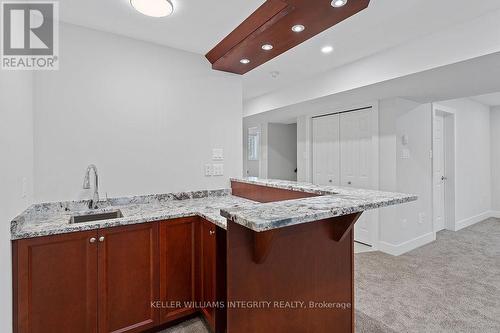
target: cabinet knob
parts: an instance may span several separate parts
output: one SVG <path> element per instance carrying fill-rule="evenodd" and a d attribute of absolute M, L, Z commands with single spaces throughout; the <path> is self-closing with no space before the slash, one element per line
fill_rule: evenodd
<path fill-rule="evenodd" d="M 215 231 L 214 230 L 210 230 L 209 233 L 211 235 L 215 235 Z"/>
<path fill-rule="evenodd" d="M 93 237 L 89 239 L 90 244 L 91 243 L 95 243 L 96 242 L 96 238 L 94 237 Z"/>
<path fill-rule="evenodd" d="M 348 185 L 351 185 L 353 183 L 350 181 L 349 180 Z"/>
<path fill-rule="evenodd" d="M 329 183 L 333 183 L 333 180 L 331 179 L 330 178 Z"/>
<path fill-rule="evenodd" d="M 104 242 L 105 238 L 106 237 L 103 236 L 99 237 L 99 242 Z"/>

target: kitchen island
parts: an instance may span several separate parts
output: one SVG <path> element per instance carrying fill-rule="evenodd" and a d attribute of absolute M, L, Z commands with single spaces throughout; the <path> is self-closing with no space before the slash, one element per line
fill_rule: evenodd
<path fill-rule="evenodd" d="M 285 181 L 246 178 L 232 180 L 232 195 L 262 202 L 261 206 L 225 208 L 221 213 L 228 219 L 227 230 L 227 300 L 229 304 L 243 300 L 258 305 L 254 307 L 228 307 L 227 312 L 227 332 L 309 332 L 313 333 L 342 332 L 354 332 L 354 236 L 353 227 L 363 211 L 413 201 L 418 198 L 411 195 L 347 188 L 323 186 Z"/>
<path fill-rule="evenodd" d="M 231 180 L 231 190 L 194 192 L 115 199 L 101 203 L 100 212 L 119 210 L 124 216 L 110 220 L 69 223 L 72 217 L 87 213 L 84 202 L 68 202 L 33 205 L 11 223 L 14 270 L 14 319 L 17 332 L 140 332 L 163 328 L 179 320 L 201 313 L 215 332 L 353 332 L 353 225 L 363 211 L 417 200 L 411 195 L 345 188 L 325 187 L 302 183 L 244 178 Z"/>

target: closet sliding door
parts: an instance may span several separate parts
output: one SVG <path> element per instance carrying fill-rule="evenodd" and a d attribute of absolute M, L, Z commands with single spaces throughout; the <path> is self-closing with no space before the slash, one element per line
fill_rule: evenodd
<path fill-rule="evenodd" d="M 376 162 L 372 147 L 373 127 L 372 120 L 373 114 L 371 109 L 347 112 L 313 118 L 312 123 L 312 157 L 313 183 L 321 185 L 329 185 L 367 189 L 373 189 L 372 164 Z M 355 240 L 368 245 L 374 245 L 376 211 L 366 211 L 355 225 Z"/>
<path fill-rule="evenodd" d="M 313 138 L 313 183 L 321 185 L 331 185 L 340 186 L 340 143 L 339 120 L 339 114 L 327 116 L 317 118 L 313 118 L 312 124 L 313 128 L 312 132 Z"/>
<path fill-rule="evenodd" d="M 372 144 L 373 129 L 372 122 L 372 113 L 371 109 L 342 113 L 340 116 L 340 150 L 341 172 L 341 185 L 345 187 L 350 187 L 362 189 L 373 189 L 372 182 L 372 164 L 376 162 L 373 155 Z M 372 211 L 365 211 L 355 225 L 355 240 L 368 245 L 373 245 L 374 239 L 375 216 L 376 212 Z"/>

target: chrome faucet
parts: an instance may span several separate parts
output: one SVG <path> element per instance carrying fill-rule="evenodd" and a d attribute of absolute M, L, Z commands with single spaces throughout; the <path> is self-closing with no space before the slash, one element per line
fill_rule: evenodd
<path fill-rule="evenodd" d="M 90 171 L 93 170 L 95 175 L 94 180 L 94 189 L 93 198 L 90 200 L 88 205 L 89 209 L 97 209 L 98 207 L 99 198 L 98 187 L 98 172 L 96 167 L 94 164 L 90 164 L 92 165 L 89 165 L 86 171 L 84 180 L 83 185 L 83 189 L 90 189 Z"/>

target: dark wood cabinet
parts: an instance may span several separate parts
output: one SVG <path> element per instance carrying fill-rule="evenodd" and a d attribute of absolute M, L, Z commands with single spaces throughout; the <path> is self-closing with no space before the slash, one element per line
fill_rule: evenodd
<path fill-rule="evenodd" d="M 217 248 L 225 249 L 225 231 L 210 222 L 196 216 L 159 222 L 140 224 L 13 241 L 14 333 L 134 333 L 143 332 L 196 313 L 200 311 L 214 332 L 223 332 L 225 325 L 217 323 L 225 318 L 213 307 L 199 307 L 195 304 L 215 302 L 224 291 L 226 286 L 219 285 L 216 281 L 226 281 L 223 269 L 226 261 L 222 258 L 218 259 Z M 218 238 L 222 244 L 216 244 Z"/>
<path fill-rule="evenodd" d="M 21 333 L 68 333 L 97 333 L 97 254 L 98 250 L 97 231 L 88 231 L 61 235 L 18 240 L 13 243 L 14 293 L 14 332 Z"/>
<path fill-rule="evenodd" d="M 192 314 L 196 311 L 194 304 L 196 300 L 196 262 L 197 256 L 195 243 L 196 229 L 199 221 L 199 217 L 187 217 L 173 220 L 160 224 L 160 297 L 163 306 L 160 312 L 160 319 L 161 323 L 165 323 Z"/>
<path fill-rule="evenodd" d="M 158 223 L 146 223 L 135 225 L 103 229 L 99 230 L 98 275 L 99 333 L 124 332 L 133 333 L 158 326 L 159 320 L 158 308 L 152 306 L 152 302 L 159 300 L 158 243 Z"/>
<path fill-rule="evenodd" d="M 200 229 L 200 279 L 201 299 L 203 306 L 201 310 L 212 330 L 215 331 L 215 308 L 207 305 L 216 301 L 216 231 L 217 227 L 212 223 L 201 218 Z"/>

